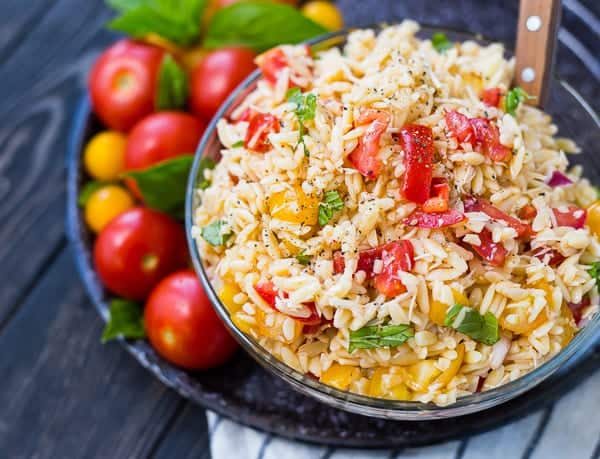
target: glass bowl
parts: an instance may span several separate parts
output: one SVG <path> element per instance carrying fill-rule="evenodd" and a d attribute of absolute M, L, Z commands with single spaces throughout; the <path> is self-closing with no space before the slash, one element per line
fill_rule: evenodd
<path fill-rule="evenodd" d="M 210 123 L 199 145 L 188 182 L 185 219 L 188 242 L 194 266 L 217 313 L 240 344 L 258 363 L 302 393 L 334 407 L 364 415 L 395 420 L 424 420 L 456 417 L 483 410 L 505 402 L 533 388 L 564 365 L 585 357 L 586 353 L 594 348 L 600 337 L 600 313 L 596 315 L 581 332 L 577 334 L 568 346 L 554 357 L 529 373 L 514 381 L 494 389 L 459 398 L 455 403 L 444 407 L 412 401 L 396 401 L 360 395 L 334 388 L 296 371 L 273 356 L 251 337 L 238 330 L 231 320 L 229 313 L 218 297 L 206 273 L 195 242 L 191 235 L 193 210 L 198 204 L 198 195 L 194 192 L 198 179 L 200 160 L 204 157 L 219 159 L 221 146 L 215 126 L 220 118 L 229 116 L 242 100 L 255 88 L 261 72 L 255 71 L 233 92 Z M 583 164 L 584 175 L 594 183 L 600 183 L 600 155 L 594 156 L 594 147 L 600 145 L 600 119 L 585 101 L 567 82 L 555 76 L 545 110 L 552 115 L 561 136 L 573 138 L 582 150 L 583 154 L 570 156 L 571 164 Z M 429 26 L 422 26 L 418 36 L 426 39 L 436 32 L 444 32 L 454 41 L 474 40 L 484 45 L 493 41 L 469 33 Z M 343 46 L 350 29 L 319 37 L 309 42 L 312 49 L 324 49 L 336 46 Z M 377 30 L 385 25 L 370 27 Z"/>

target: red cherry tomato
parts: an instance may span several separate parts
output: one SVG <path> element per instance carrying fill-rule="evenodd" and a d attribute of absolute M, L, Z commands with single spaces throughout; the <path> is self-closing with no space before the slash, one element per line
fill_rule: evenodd
<path fill-rule="evenodd" d="M 206 55 L 193 72 L 191 80 L 191 108 L 196 115 L 206 120 L 210 120 L 232 91 L 257 67 L 254 61 L 256 54 L 247 48 L 237 47 L 219 49 Z"/>
<path fill-rule="evenodd" d="M 415 226 L 421 228 L 441 228 L 455 225 L 464 221 L 466 218 L 462 213 L 454 209 L 450 209 L 445 212 L 439 212 L 429 213 L 417 209 L 402 221 L 406 226 Z"/>
<path fill-rule="evenodd" d="M 484 228 L 478 235 L 480 240 L 480 245 L 471 245 L 474 251 L 491 264 L 498 267 L 503 265 L 507 254 L 507 251 L 502 243 L 495 243 L 492 238 L 492 234 L 488 229 Z"/>
<path fill-rule="evenodd" d="M 552 210 L 555 217 L 557 226 L 571 227 L 576 229 L 580 229 L 584 227 L 586 220 L 587 214 L 587 210 L 579 208 L 575 206 L 569 206 L 565 208 L 553 208 Z"/>
<path fill-rule="evenodd" d="M 464 197 L 464 207 L 466 212 L 483 212 L 491 218 L 497 221 L 502 221 L 516 231 L 519 238 L 525 237 L 531 234 L 532 232 L 530 225 L 522 222 L 516 218 L 508 215 L 493 205 L 488 201 L 482 198 L 478 198 L 471 196 Z"/>
<path fill-rule="evenodd" d="M 429 197 L 432 183 L 433 161 L 434 150 L 433 141 L 433 134 L 430 127 L 413 124 L 404 126 L 400 131 L 400 142 L 405 154 L 405 169 L 404 182 L 402 190 L 404 197 L 411 201 L 422 205 Z"/>
<path fill-rule="evenodd" d="M 388 298 L 396 296 L 407 291 L 406 287 L 402 283 L 399 276 L 399 271 L 410 272 L 414 266 L 414 249 L 412 243 L 407 240 L 400 240 L 383 245 L 381 252 L 381 257 L 383 265 L 382 271 L 374 276 L 374 285 L 377 290 Z"/>
<path fill-rule="evenodd" d="M 274 116 L 270 114 L 255 114 L 250 120 L 245 139 L 245 148 L 258 152 L 267 152 L 271 147 L 268 139 L 268 135 L 273 132 L 276 133 L 280 131 L 280 124 L 278 119 Z"/>
<path fill-rule="evenodd" d="M 97 271 L 104 285 L 115 294 L 133 300 L 143 300 L 164 276 L 187 265 L 187 245 L 184 231 L 181 225 L 166 215 L 147 208 L 136 207 L 123 213 L 110 222 L 99 234 L 94 247 L 94 260 Z"/>
<path fill-rule="evenodd" d="M 206 127 L 205 123 L 186 113 L 174 112 L 160 112 L 148 116 L 135 125 L 128 138 L 125 159 L 125 170 L 142 170 L 163 161 L 184 155 L 193 155 Z M 139 198 L 141 197 L 136 184 L 132 179 L 128 179 L 127 184 L 133 193 Z"/>
<path fill-rule="evenodd" d="M 381 167 L 381 162 L 378 156 L 380 140 L 383 133 L 387 130 L 390 121 L 390 117 L 389 113 L 371 109 L 366 109 L 360 111 L 356 121 L 358 125 L 362 125 L 370 123 L 355 149 L 351 152 L 348 158 L 353 165 L 362 175 L 368 179 L 375 179 L 379 174 Z"/>
<path fill-rule="evenodd" d="M 149 341 L 159 354 L 169 361 L 181 367 L 192 370 L 208 369 L 224 364 L 239 347 L 216 314 L 196 274 L 190 270 L 182 270 L 174 273 L 163 279 L 152 291 L 145 306 L 144 321 Z"/>
<path fill-rule="evenodd" d="M 89 79 L 89 91 L 94 110 L 105 124 L 115 130 L 127 131 L 140 119 L 153 112 L 155 107 L 154 103 L 159 70 L 165 51 L 157 47 L 128 40 L 121 40 L 112 46 L 103 53 L 93 66 Z"/>

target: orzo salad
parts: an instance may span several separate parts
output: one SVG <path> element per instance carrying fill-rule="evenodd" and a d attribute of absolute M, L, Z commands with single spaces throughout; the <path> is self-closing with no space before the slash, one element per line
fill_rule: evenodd
<path fill-rule="evenodd" d="M 528 96 L 521 88 L 511 88 L 514 61 L 505 59 L 501 44 L 452 43 L 442 33 L 425 40 L 417 39 L 418 24 L 407 21 L 380 31 L 358 30 L 351 33 L 344 47 L 313 53 L 307 46 L 281 46 L 257 57 L 263 75 L 256 88 L 228 118 L 219 120 L 218 133 L 223 147 L 220 161 L 205 168 L 198 191 L 201 203 L 194 211 L 193 233 L 209 275 L 234 324 L 287 365 L 338 389 L 379 398 L 450 404 L 460 397 L 493 388 L 519 378 L 560 352 L 598 309 L 597 277 L 600 257 L 600 208 L 595 190 L 576 167 L 569 168 L 568 155 L 579 151 L 573 141 L 558 137 L 550 116 L 526 103 Z"/>

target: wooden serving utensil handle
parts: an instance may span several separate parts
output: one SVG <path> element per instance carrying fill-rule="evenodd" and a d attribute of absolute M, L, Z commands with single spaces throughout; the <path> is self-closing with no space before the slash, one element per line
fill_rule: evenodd
<path fill-rule="evenodd" d="M 515 85 L 520 86 L 535 98 L 527 101 L 533 105 L 544 106 L 548 93 L 560 20 L 561 7 L 560 0 L 520 0 L 520 6 L 517 35 L 515 81 Z"/>

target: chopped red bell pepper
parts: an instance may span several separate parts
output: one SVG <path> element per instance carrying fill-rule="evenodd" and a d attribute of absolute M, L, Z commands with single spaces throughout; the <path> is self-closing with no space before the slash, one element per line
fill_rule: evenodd
<path fill-rule="evenodd" d="M 462 114 L 455 111 L 448 111 L 445 116 L 447 126 L 451 134 L 456 137 L 459 142 L 469 141 L 475 149 L 481 151 L 492 160 L 496 162 L 505 160 L 511 155 L 511 150 L 500 143 L 500 136 L 498 128 L 485 118 L 469 118 Z"/>
<path fill-rule="evenodd" d="M 257 57 L 256 62 L 263 74 L 265 80 L 274 85 L 275 85 L 281 73 L 284 69 L 289 67 L 288 59 L 281 47 L 276 47 Z M 291 73 L 288 83 L 289 87 L 299 86 L 297 76 Z M 311 53 L 309 45 L 305 45 L 305 52 L 308 57 Z"/>
<path fill-rule="evenodd" d="M 586 308 L 591 304 L 591 299 L 587 296 L 582 299 L 581 303 L 566 303 L 571 312 L 575 321 L 576 325 L 579 327 L 581 324 L 581 322 L 583 311 Z"/>
<path fill-rule="evenodd" d="M 389 243 L 383 246 L 381 254 L 383 265 L 382 271 L 374 276 L 374 285 L 377 290 L 388 298 L 396 296 L 407 291 L 406 286 L 400 281 L 399 271 L 410 272 L 414 266 L 414 249 L 412 243 L 407 240 L 402 240 Z"/>
<path fill-rule="evenodd" d="M 503 266 L 507 253 L 507 251 L 502 243 L 495 243 L 492 238 L 492 234 L 488 229 L 484 228 L 478 235 L 480 240 L 480 245 L 471 245 L 474 251 L 480 255 L 485 260 L 495 266 Z"/>
<path fill-rule="evenodd" d="M 502 93 L 502 89 L 495 87 L 497 88 L 489 88 L 482 91 L 481 97 L 484 103 L 489 106 L 498 107 Z"/>
<path fill-rule="evenodd" d="M 571 227 L 576 229 L 580 229 L 584 227 L 587 214 L 587 210 L 579 208 L 575 206 L 569 206 L 565 209 L 561 208 L 552 208 L 556 221 L 558 227 L 562 226 Z"/>
<path fill-rule="evenodd" d="M 288 292 L 281 292 L 277 290 L 273 282 L 269 281 L 256 283 L 254 288 L 259 295 L 271 308 L 300 322 L 307 325 L 316 325 L 321 323 L 321 318 L 318 313 L 314 302 L 303 303 L 303 305 L 309 308 L 311 314 L 307 317 L 299 317 L 284 313 L 277 308 L 276 299 L 280 296 L 283 298 L 288 298 Z"/>
<path fill-rule="evenodd" d="M 425 126 L 413 124 L 404 126 L 400 131 L 400 142 L 405 154 L 405 168 L 404 181 L 402 190 L 404 197 L 408 200 L 422 205 L 429 197 L 432 182 L 433 160 L 434 153 L 433 138 L 433 134 L 431 128 Z"/>
<path fill-rule="evenodd" d="M 446 212 L 449 207 L 449 192 L 450 188 L 445 178 L 433 178 L 431 188 L 430 196 L 422 206 L 422 211 L 429 213 L 433 213 Z"/>
<path fill-rule="evenodd" d="M 267 152 L 270 148 L 270 144 L 267 136 L 271 133 L 276 133 L 280 131 L 280 124 L 278 119 L 274 115 L 258 113 L 251 118 L 247 131 L 245 139 L 245 148 L 258 152 Z"/>
<path fill-rule="evenodd" d="M 561 264 L 565 259 L 565 258 L 559 251 L 545 247 L 539 247 L 532 251 L 532 255 L 551 267 L 555 267 Z"/>
<path fill-rule="evenodd" d="M 377 110 L 369 109 L 364 109 L 360 111 L 356 121 L 358 125 L 362 125 L 370 123 L 355 149 L 351 152 L 348 158 L 353 165 L 362 175 L 368 179 L 376 179 L 380 172 L 381 168 L 381 162 L 378 156 L 380 140 L 383 133 L 387 130 L 390 121 L 390 117 L 389 113 Z"/>
<path fill-rule="evenodd" d="M 464 207 L 466 212 L 482 212 L 484 213 L 494 220 L 503 222 L 513 229 L 517 232 L 518 237 L 525 237 L 532 234 L 531 226 L 522 222 L 516 218 L 508 215 L 493 205 L 488 201 L 482 198 L 478 198 L 473 196 L 468 196 L 464 198 Z"/>
<path fill-rule="evenodd" d="M 442 228 L 452 226 L 462 222 L 466 220 L 466 216 L 460 212 L 454 209 L 450 209 L 445 212 L 428 213 L 421 210 L 417 209 L 402 221 L 406 226 L 415 226 L 421 228 Z"/>

